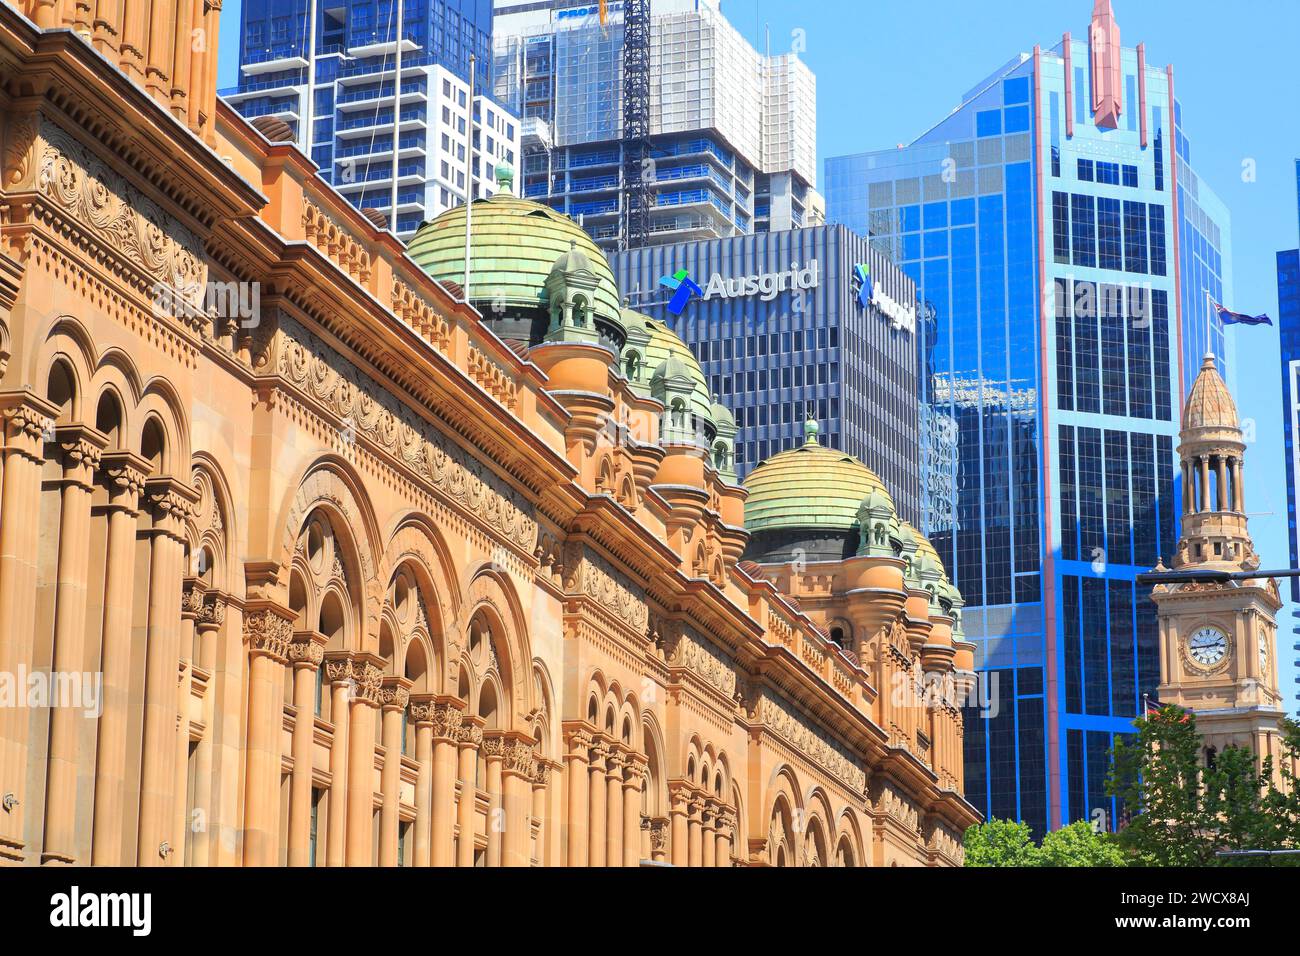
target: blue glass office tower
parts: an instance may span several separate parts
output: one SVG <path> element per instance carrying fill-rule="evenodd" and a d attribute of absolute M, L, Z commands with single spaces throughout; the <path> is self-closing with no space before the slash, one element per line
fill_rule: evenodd
<path fill-rule="evenodd" d="M 316 0 L 245 0 L 241 9 L 239 85 L 221 93 L 244 117 L 272 116 L 285 121 L 328 180 L 359 208 L 375 208 L 392 217 L 393 150 L 398 149 L 397 234 L 407 237 L 422 221 L 464 201 L 467 188 L 478 196 L 495 191 L 494 167 L 501 161 L 518 165 L 520 134 L 518 121 L 491 98 L 492 0 L 403 0 L 401 91 L 394 88 L 397 66 L 397 0 Z M 467 125 L 473 122 L 473 167 L 467 171 Z M 471 53 L 477 56 L 471 121 L 469 90 Z M 310 30 L 309 9 L 317 9 L 315 31 Z"/>
<path fill-rule="evenodd" d="M 824 226 L 643 248 L 614 254 L 610 261 L 632 307 L 670 325 L 693 350 L 719 399 L 732 411 L 739 429 L 736 441 L 736 471 L 741 478 L 769 456 L 802 445 L 808 412 L 820 422 L 823 443 L 857 457 L 875 471 L 890 489 L 901 517 L 920 526 L 919 422 L 917 402 L 916 293 L 913 281 L 862 237 L 841 226 Z M 684 269 L 706 294 L 689 301 L 679 316 L 671 313 L 672 294 L 659 281 Z M 862 296 L 864 276 L 870 280 L 868 296 Z M 770 280 L 770 292 L 762 291 L 763 278 Z"/>
<path fill-rule="evenodd" d="M 1285 432 L 1285 460 L 1288 495 L 1288 533 L 1291 567 L 1300 567 L 1300 532 L 1297 528 L 1297 502 L 1300 498 L 1300 463 L 1297 459 L 1296 441 L 1300 434 L 1300 248 L 1277 253 L 1280 346 L 1282 378 L 1283 416 Z M 1296 160 L 1297 218 L 1300 222 L 1300 160 Z M 1300 602 L 1300 580 L 1291 579 L 1292 602 Z M 1293 649 L 1300 653 L 1300 624 L 1294 631 L 1297 641 Z M 1296 698 L 1300 702 L 1300 689 Z"/>
<path fill-rule="evenodd" d="M 1123 48 L 1110 6 L 1102 0 L 1083 40 L 1067 35 L 1055 48 L 1017 56 L 966 94 L 959 108 L 908 147 L 827 160 L 828 217 L 870 234 L 917 282 L 918 298 L 933 320 L 920 326 L 922 414 L 948 428 L 922 428 L 927 532 L 968 604 L 963 623 L 999 705 L 987 718 L 972 710 L 965 725 L 967 798 L 989 816 L 1023 819 L 1038 832 L 1084 818 L 1113 826 L 1122 809 L 1104 794 L 1109 749 L 1159 683 L 1156 611 L 1134 577 L 1174 551 L 1177 535 L 1176 445 L 1181 401 L 1208 337 L 1222 355 L 1217 331 L 1198 316 L 1207 294 L 1230 299 L 1228 228 L 1223 208 L 1192 172 L 1171 70 L 1149 67 L 1143 47 Z M 947 431 L 957 436 L 956 481 L 941 470 L 946 451 L 930 439 Z M 1208 333 L 1183 334 L 1190 323 Z"/>

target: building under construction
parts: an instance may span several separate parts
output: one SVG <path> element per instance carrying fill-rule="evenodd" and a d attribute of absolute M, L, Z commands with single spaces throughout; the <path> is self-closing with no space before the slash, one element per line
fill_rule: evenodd
<path fill-rule="evenodd" d="M 599 244 L 608 250 L 789 229 L 823 222 L 823 203 L 816 189 L 816 82 L 786 37 L 779 56 L 757 51 L 721 13 L 719 0 L 629 0 L 575 5 L 565 0 L 497 0 L 494 27 L 495 98 L 522 119 L 522 194 L 576 217 Z"/>

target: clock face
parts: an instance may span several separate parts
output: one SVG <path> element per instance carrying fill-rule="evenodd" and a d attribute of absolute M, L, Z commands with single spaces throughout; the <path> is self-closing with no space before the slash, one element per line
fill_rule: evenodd
<path fill-rule="evenodd" d="M 1263 635 L 1260 635 L 1259 642 L 1259 658 L 1260 672 L 1261 676 L 1266 676 L 1268 672 L 1268 666 L 1269 656 L 1267 643 Z"/>
<path fill-rule="evenodd" d="M 1209 668 L 1216 666 L 1225 658 L 1228 648 L 1227 636 L 1217 628 L 1206 626 L 1193 632 L 1187 642 L 1187 649 L 1193 661 L 1202 667 Z"/>

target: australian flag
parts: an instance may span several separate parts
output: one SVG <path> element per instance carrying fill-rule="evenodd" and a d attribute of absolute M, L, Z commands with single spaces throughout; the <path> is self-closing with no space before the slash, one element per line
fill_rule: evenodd
<path fill-rule="evenodd" d="M 1221 304 L 1210 299 L 1211 304 L 1217 314 L 1220 321 L 1223 325 L 1273 325 L 1271 318 L 1265 314 L 1254 316 L 1229 310 Z"/>

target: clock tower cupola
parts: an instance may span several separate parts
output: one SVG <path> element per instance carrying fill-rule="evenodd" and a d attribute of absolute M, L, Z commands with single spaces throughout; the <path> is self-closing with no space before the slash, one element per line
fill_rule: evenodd
<path fill-rule="evenodd" d="M 1178 705 L 1194 712 L 1208 754 L 1230 745 L 1249 746 L 1260 756 L 1281 756 L 1280 725 L 1285 715 L 1276 677 L 1276 614 L 1282 603 L 1275 579 L 1245 577 L 1223 582 L 1210 580 L 1156 585 L 1152 596 L 1158 608 L 1161 653 L 1160 703 Z M 1223 571 L 1235 574 L 1259 571 L 1260 563 L 1248 532 L 1244 490 L 1244 441 L 1234 402 L 1211 356 L 1206 357 L 1186 402 L 1181 425 L 1179 452 L 1182 467 L 1181 536 L 1172 564 L 1175 571 Z"/>

